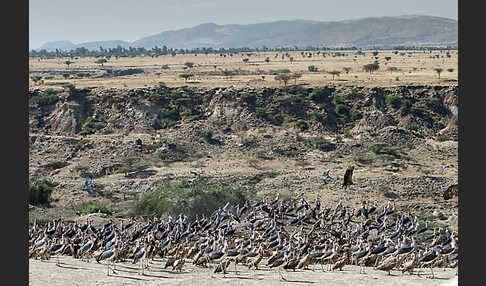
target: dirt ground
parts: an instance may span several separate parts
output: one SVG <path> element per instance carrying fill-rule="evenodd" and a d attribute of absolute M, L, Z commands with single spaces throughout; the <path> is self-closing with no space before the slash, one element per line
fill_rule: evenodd
<path fill-rule="evenodd" d="M 394 269 L 389 277 L 386 272 L 371 269 L 371 267 L 367 267 L 364 274 L 359 274 L 359 266 L 345 266 L 342 271 L 322 271 L 320 267 L 313 265 L 315 271 L 305 270 L 290 271 L 282 270 L 283 277 L 286 281 L 280 279 L 277 270 L 263 266 L 258 271 L 249 270 L 243 265 L 237 265 L 238 274 L 235 273 L 234 264 L 230 265 L 229 270 L 225 277 L 220 273 L 213 274 L 209 269 L 196 267 L 190 263 L 186 263 L 182 272 L 177 272 L 163 268 L 165 261 L 158 259 L 150 264 L 150 270 L 145 271 L 145 275 L 138 275 L 136 266 L 129 262 L 117 263 L 115 275 L 110 271 L 110 276 L 107 276 L 106 261 L 99 264 L 94 260 L 87 262 L 64 256 L 60 258 L 61 265 L 57 267 L 55 256 L 46 262 L 33 259 L 29 259 L 29 285 L 126 285 L 185 285 L 198 284 L 199 286 L 228 284 L 229 285 L 311 285 L 373 285 L 377 286 L 386 285 L 457 285 L 456 269 L 434 269 L 435 279 L 428 278 L 431 274 L 430 269 L 416 269 L 413 275 L 404 274 Z"/>
<path fill-rule="evenodd" d="M 179 86 L 184 85 L 206 87 L 236 86 L 269 87 L 278 87 L 284 85 L 275 80 L 275 76 L 270 74 L 271 70 L 287 69 L 293 72 L 301 72 L 302 76 L 296 83 L 312 86 L 327 84 L 374 86 L 386 86 L 422 84 L 443 84 L 448 85 L 452 81 L 457 82 L 458 74 L 458 51 L 449 51 L 450 57 L 446 56 L 447 51 L 443 50 L 433 51 L 403 51 L 385 50 L 379 51 L 378 58 L 380 69 L 371 75 L 363 70 L 363 65 L 371 63 L 375 61 L 372 51 L 366 50 L 364 55 L 355 55 L 356 51 L 326 51 L 326 57 L 314 54 L 311 58 L 303 57 L 300 51 L 288 51 L 289 56 L 282 59 L 282 52 L 252 52 L 250 57 L 245 53 L 223 57 L 218 54 L 204 54 L 165 55 L 154 58 L 147 56 L 139 56 L 131 58 L 112 58 L 102 67 L 94 62 L 98 59 L 91 57 L 85 57 L 76 59 L 62 58 L 45 59 L 29 58 L 29 71 L 62 70 L 69 72 L 90 69 L 119 69 L 136 68 L 143 69 L 145 73 L 126 76 L 102 78 L 92 78 L 64 79 L 60 74 L 52 79 L 45 79 L 44 85 L 38 86 L 31 80 L 30 85 L 42 88 L 47 88 L 57 84 L 71 83 L 80 88 L 87 87 L 102 86 L 116 88 L 126 87 L 133 88 L 158 85 L 162 81 L 168 86 Z M 231 70 L 240 70 L 251 73 L 259 72 L 262 74 L 242 75 L 236 75 L 228 78 L 220 75 L 209 75 L 226 69 Z M 178 76 L 182 73 L 191 73 L 198 74 L 187 82 Z M 193 62 L 195 67 L 183 70 L 185 62 Z M 319 70 L 316 72 L 308 72 L 309 65 L 313 65 Z M 341 75 L 333 77 L 328 71 L 340 71 Z M 434 68 L 444 68 L 439 78 Z M 63 62 L 70 59 L 73 63 L 68 66 Z M 352 68 L 349 73 L 343 72 L 345 67 Z M 399 71 L 389 71 L 389 67 L 395 67 Z M 343 52 L 346 56 L 332 56 Z M 243 62 L 243 58 L 249 58 L 248 64 Z M 168 65 L 169 69 L 162 69 L 162 65 Z M 293 62 L 288 61 L 290 56 L 294 58 Z M 268 57 L 270 62 L 264 61 Z"/>

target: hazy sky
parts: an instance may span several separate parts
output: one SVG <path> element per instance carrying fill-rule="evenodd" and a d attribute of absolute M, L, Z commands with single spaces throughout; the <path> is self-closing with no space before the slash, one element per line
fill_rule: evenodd
<path fill-rule="evenodd" d="M 249 24 L 281 20 L 293 20 L 298 19 L 324 21 L 334 21 L 373 17 L 409 15 L 413 14 L 444 17 L 458 20 L 458 0 L 299 0 L 132 0 L 29 0 L 29 49 L 36 49 L 46 42 L 51 41 L 68 40 L 76 44 L 89 41 L 110 40 L 123 40 L 131 42 L 140 38 L 165 31 L 192 27 L 202 23 L 231 24 Z"/>

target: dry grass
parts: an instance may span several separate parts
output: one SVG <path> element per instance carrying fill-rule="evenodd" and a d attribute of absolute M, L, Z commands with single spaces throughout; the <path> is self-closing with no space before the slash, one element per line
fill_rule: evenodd
<path fill-rule="evenodd" d="M 371 75 L 363 70 L 363 65 L 374 62 L 375 58 L 370 51 L 364 51 L 365 55 L 356 55 L 354 51 L 340 51 L 348 56 L 331 56 L 334 52 L 326 52 L 326 57 L 315 55 L 310 58 L 304 57 L 298 52 L 288 52 L 294 59 L 291 64 L 288 57 L 282 58 L 282 53 L 272 52 L 253 52 L 246 64 L 242 59 L 247 57 L 246 52 L 223 57 L 218 54 L 198 55 L 191 54 L 171 56 L 166 55 L 153 58 L 148 56 L 116 59 L 112 57 L 102 68 L 124 69 L 131 68 L 142 68 L 145 72 L 141 74 L 111 78 L 93 78 L 64 79 L 61 74 L 52 79 L 45 79 L 40 88 L 46 88 L 51 84 L 58 82 L 66 82 L 73 83 L 77 87 L 93 87 L 97 86 L 114 87 L 127 87 L 131 88 L 157 85 L 162 82 L 169 86 L 192 85 L 207 87 L 237 86 L 272 87 L 284 85 L 275 80 L 275 75 L 269 74 L 270 70 L 288 69 L 292 72 L 299 72 L 303 74 L 295 83 L 300 84 L 306 84 L 310 86 L 329 84 L 376 86 L 412 85 L 433 84 L 449 84 L 451 80 L 458 80 L 458 56 L 457 51 L 449 51 L 451 58 L 446 56 L 447 51 L 399 51 L 396 55 L 393 50 L 379 51 L 378 58 L 380 69 Z M 37 60 L 36 58 L 29 58 L 29 67 L 30 71 L 53 70 L 62 70 L 71 71 L 87 69 L 102 69 L 94 57 L 76 58 L 69 67 L 64 63 L 67 58 Z M 189 72 L 200 73 L 219 72 L 224 69 L 233 70 L 240 70 L 256 74 L 226 77 L 221 75 L 197 75 L 186 83 L 178 74 Z M 183 70 L 185 62 L 194 62 L 194 68 Z M 307 67 L 311 65 L 317 67 L 319 72 L 309 72 Z M 435 68 L 444 68 L 439 81 Z M 334 77 L 327 71 L 341 71 L 340 75 Z M 388 71 L 389 67 L 396 67 L 399 71 Z M 348 67 L 352 70 L 347 74 L 343 69 Z M 162 69 L 162 65 L 168 65 L 170 69 Z M 270 57 L 270 62 L 265 62 L 266 57 Z M 290 80 L 289 84 L 294 84 L 294 80 Z M 30 82 L 30 86 L 35 86 L 34 82 Z M 385 57 L 392 57 L 388 62 Z M 446 71 L 452 67 L 452 72 Z M 257 74 L 260 70 L 264 74 Z M 266 76 L 263 81 L 262 75 Z"/>

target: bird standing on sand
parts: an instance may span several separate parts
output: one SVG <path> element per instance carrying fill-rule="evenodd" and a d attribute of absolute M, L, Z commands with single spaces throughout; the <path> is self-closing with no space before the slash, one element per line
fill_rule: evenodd
<path fill-rule="evenodd" d="M 105 251 L 96 258 L 96 260 L 99 264 L 101 260 L 106 260 L 112 263 L 106 263 L 107 267 L 107 276 L 109 276 L 110 264 L 113 266 L 112 270 L 115 275 L 116 268 L 115 261 L 118 257 L 119 251 L 119 245 L 117 240 L 112 248 Z"/>

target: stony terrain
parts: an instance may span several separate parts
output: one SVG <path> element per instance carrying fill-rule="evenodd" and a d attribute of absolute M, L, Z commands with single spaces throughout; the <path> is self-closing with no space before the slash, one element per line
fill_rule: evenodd
<path fill-rule="evenodd" d="M 457 229 L 457 198 L 445 201 L 440 194 L 445 188 L 457 183 L 458 170 L 457 138 L 457 86 L 426 85 L 389 87 L 337 86 L 310 87 L 297 86 L 274 88 L 241 88 L 149 87 L 133 89 L 101 88 L 77 88 L 70 86 L 60 89 L 43 90 L 32 88 L 29 93 L 29 174 L 31 178 L 46 178 L 55 183 L 49 207 L 29 205 L 29 219 L 49 220 L 60 215 L 69 220 L 76 218 L 76 206 L 83 202 L 94 200 L 101 201 L 117 216 L 123 216 L 140 193 L 152 190 L 166 180 L 190 179 L 194 172 L 200 172 L 203 181 L 257 188 L 259 196 L 273 196 L 278 192 L 285 196 L 293 196 L 302 193 L 313 200 L 318 194 L 325 203 L 333 204 L 345 196 L 358 206 L 361 200 L 396 201 L 397 207 L 413 210 L 436 222 L 436 226 L 449 225 L 451 229 Z M 341 185 L 345 168 L 355 164 L 354 184 L 344 195 Z M 87 175 L 93 177 L 94 189 L 99 196 L 94 198 L 82 189 Z M 331 168 L 329 184 L 323 184 L 320 176 L 326 168 Z M 126 157 L 135 157 L 136 161 L 124 172 Z M 402 102 L 394 107 L 388 95 L 396 95 Z M 441 165 L 453 164 L 442 172 Z"/>

